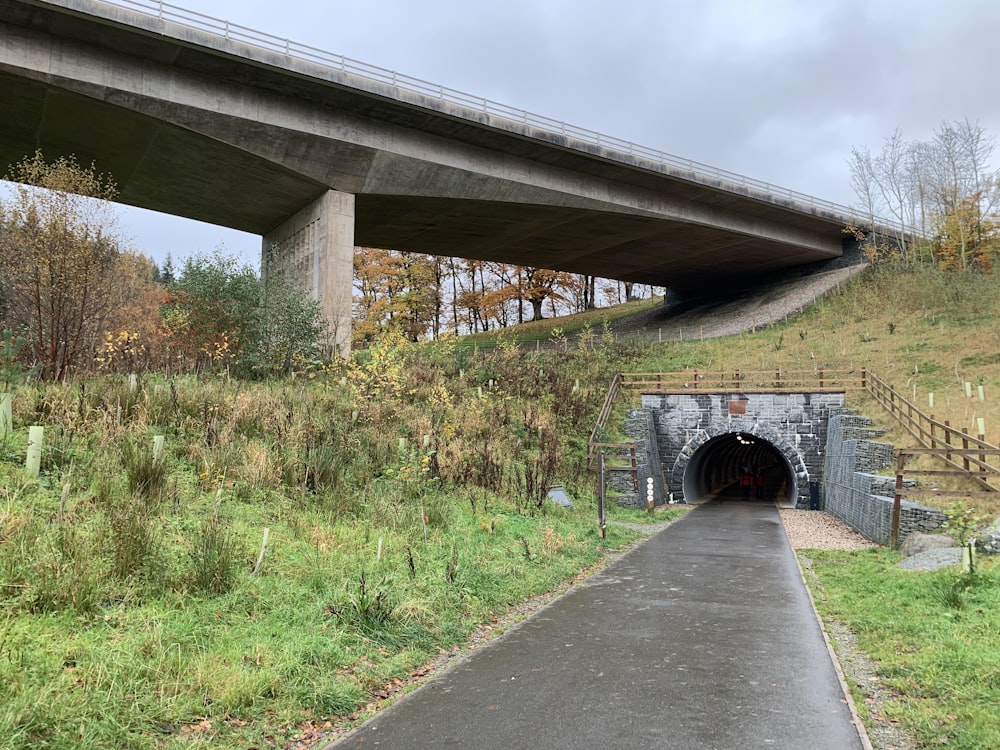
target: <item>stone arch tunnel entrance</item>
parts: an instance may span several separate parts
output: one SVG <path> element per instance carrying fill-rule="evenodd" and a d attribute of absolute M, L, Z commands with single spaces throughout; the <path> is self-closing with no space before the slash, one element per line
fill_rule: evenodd
<path fill-rule="evenodd" d="M 662 502 L 694 502 L 727 490 L 739 481 L 742 465 L 759 466 L 765 474 L 765 497 L 784 506 L 807 508 L 822 476 L 827 423 L 831 415 L 844 409 L 844 392 L 802 392 L 695 391 L 689 388 L 680 392 L 641 393 L 641 408 L 633 410 L 625 432 L 639 441 L 640 467 L 636 470 L 640 484 L 652 480 L 656 497 Z"/>
<path fill-rule="evenodd" d="M 763 478 L 763 498 L 784 505 L 795 506 L 799 493 L 796 472 L 782 452 L 771 442 L 758 435 L 737 431 L 723 434 L 710 438 L 695 449 L 684 466 L 681 482 L 684 497 L 690 502 L 716 495 L 738 485 L 745 466 L 755 473 L 758 468 Z"/>

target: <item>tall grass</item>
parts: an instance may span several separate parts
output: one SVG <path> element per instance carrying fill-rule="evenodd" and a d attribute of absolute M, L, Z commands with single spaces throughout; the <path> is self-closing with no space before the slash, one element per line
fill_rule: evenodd
<path fill-rule="evenodd" d="M 135 384 L 114 378 L 22 387 L 15 396 L 13 446 L 24 446 L 28 425 L 44 424 L 53 436 L 38 482 L 24 478 L 23 447 L 0 451 L 0 748 L 231 747 L 282 745 L 301 723 L 333 719 L 366 704 L 385 682 L 404 677 L 512 604 L 564 582 L 633 534 L 612 526 L 605 541 L 595 531 L 592 479 L 585 471 L 585 440 L 614 371 L 658 368 L 869 365 L 897 384 L 936 389 L 962 420 L 989 411 L 957 397 L 956 373 L 1000 389 L 996 331 L 975 321 L 998 313 L 993 278 L 972 277 L 967 291 L 949 277 L 879 271 L 838 291 L 801 317 L 764 332 L 716 342 L 686 342 L 647 348 L 614 342 L 600 332 L 564 341 L 556 351 L 522 350 L 502 340 L 489 347 L 413 346 L 389 339 L 354 361 L 293 380 L 250 385 L 219 378 L 145 376 Z M 558 509 L 542 500 L 549 485 L 562 483 L 577 500 L 575 510 Z M 152 461 L 151 435 L 165 435 L 165 457 Z M 261 568 L 251 575 L 265 527 L 270 539 Z M 931 294 L 940 294 L 948 304 L 932 306 Z"/>
<path fill-rule="evenodd" d="M 508 346 L 473 355 L 445 347 L 410 347 L 397 342 L 352 372 L 340 365 L 311 380 L 249 385 L 217 379 L 143 377 L 136 385 L 114 378 L 25 387 L 15 401 L 13 444 L 23 444 L 27 426 L 43 422 L 55 436 L 38 482 L 23 478 L 23 455 L 0 456 L 0 747 L 238 747 L 283 743 L 301 722 L 353 712 L 383 683 L 405 676 L 516 601 L 552 588 L 631 536 L 619 530 L 600 540 L 589 507 L 593 493 L 578 453 L 611 373 L 629 359 L 626 352 L 523 354 Z M 573 513 L 542 503 L 543 491 L 552 483 L 566 484 L 579 498 Z M 251 575 L 265 527 L 270 539 L 259 571 Z M 154 459 L 151 437 L 165 435 L 165 453 Z"/>

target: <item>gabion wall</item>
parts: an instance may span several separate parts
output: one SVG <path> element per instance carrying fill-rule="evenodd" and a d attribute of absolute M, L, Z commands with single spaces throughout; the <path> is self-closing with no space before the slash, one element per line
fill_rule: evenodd
<path fill-rule="evenodd" d="M 831 417 L 828 424 L 822 488 L 822 501 L 824 509 L 861 533 L 865 538 L 880 544 L 886 544 L 890 541 L 893 498 L 884 494 L 894 486 L 894 477 L 874 476 L 875 472 L 894 466 L 894 449 L 891 444 L 873 441 L 883 433 L 871 428 L 871 419 L 847 413 Z M 899 540 L 915 531 L 928 532 L 939 527 L 946 519 L 941 511 L 904 500 L 901 505 Z"/>

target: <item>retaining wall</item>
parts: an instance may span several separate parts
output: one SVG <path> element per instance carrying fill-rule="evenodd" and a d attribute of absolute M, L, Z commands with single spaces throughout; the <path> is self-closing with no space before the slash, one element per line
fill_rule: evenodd
<path fill-rule="evenodd" d="M 858 531 L 866 538 L 880 544 L 886 544 L 890 541 L 893 498 L 887 494 L 894 485 L 895 477 L 877 476 L 873 473 L 894 466 L 894 447 L 890 444 L 873 440 L 884 433 L 871 427 L 871 419 L 853 414 L 839 414 L 831 417 L 828 422 L 822 486 L 822 508 Z M 937 528 L 946 520 L 942 511 L 904 500 L 901 505 L 899 540 L 915 531 L 928 532 Z"/>

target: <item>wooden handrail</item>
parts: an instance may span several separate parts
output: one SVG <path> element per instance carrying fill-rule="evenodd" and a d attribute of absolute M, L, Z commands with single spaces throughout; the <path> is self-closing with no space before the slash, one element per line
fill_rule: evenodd
<path fill-rule="evenodd" d="M 987 455 L 1000 455 L 1000 449 L 984 440 L 984 436 L 975 437 L 954 428 L 946 421 L 942 422 L 927 414 L 875 374 L 869 372 L 867 392 L 915 438 L 922 448 L 904 449 L 915 455 L 932 455 L 952 467 L 961 475 L 976 482 L 984 492 L 1000 492 L 1000 487 L 990 484 L 990 477 L 996 476 L 1000 471 L 986 460 Z M 961 456 L 961 463 L 953 460 L 953 456 Z"/>
<path fill-rule="evenodd" d="M 695 390 L 720 391 L 749 391 L 766 393 L 777 392 L 842 392 L 859 390 L 865 387 L 865 372 L 854 370 L 828 370 L 820 368 L 807 370 L 784 370 L 778 369 L 734 372 L 693 370 L 680 372 L 622 373 L 621 387 L 651 393 L 685 393 Z"/>
<path fill-rule="evenodd" d="M 605 428 L 621 389 L 659 394 L 731 392 L 778 393 L 807 392 L 847 392 L 862 391 L 868 394 L 905 428 L 929 454 L 938 458 L 965 477 L 976 482 L 984 492 L 1000 492 L 1000 487 L 989 482 L 1000 482 L 1000 469 L 986 460 L 988 456 L 1000 455 L 1000 449 L 986 441 L 984 436 L 973 436 L 925 413 L 878 376 L 866 369 L 836 369 L 784 370 L 780 369 L 730 372 L 689 370 L 678 372 L 618 373 L 614 377 L 588 442 L 588 469 L 592 466 L 599 447 L 626 448 L 632 443 L 597 443 L 597 434 Z"/>

